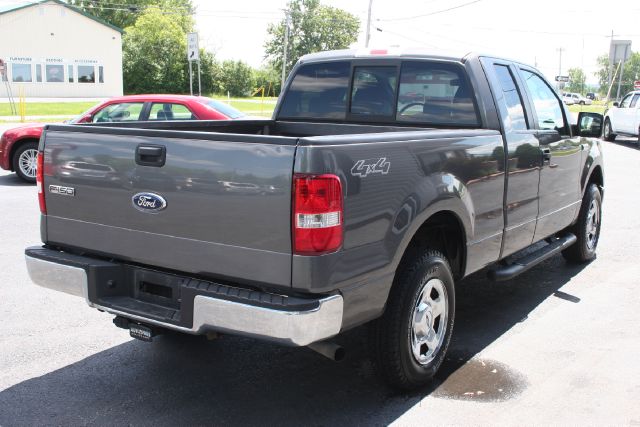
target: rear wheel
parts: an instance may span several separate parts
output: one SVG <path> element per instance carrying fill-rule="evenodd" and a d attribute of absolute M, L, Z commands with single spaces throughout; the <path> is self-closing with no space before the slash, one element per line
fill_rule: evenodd
<path fill-rule="evenodd" d="M 33 141 L 24 143 L 19 147 L 18 147 L 13 156 L 12 163 L 13 169 L 20 178 L 27 182 L 32 183 L 36 183 L 36 172 L 38 148 L 38 142 Z"/>
<path fill-rule="evenodd" d="M 615 135 L 612 131 L 612 126 L 609 118 L 607 118 L 604 123 L 603 138 L 607 141 L 613 142 L 616 138 L 616 133 Z"/>
<path fill-rule="evenodd" d="M 426 250 L 407 262 L 400 268 L 389 297 L 384 315 L 372 325 L 372 341 L 378 372 L 388 384 L 398 389 L 407 390 L 418 388 L 429 383 L 443 362 L 451 337 L 455 314 L 455 294 L 453 277 L 447 260 L 441 252 L 434 250 Z"/>
<path fill-rule="evenodd" d="M 583 263 L 594 259 L 596 255 L 596 250 L 599 239 L 601 224 L 601 206 L 602 200 L 600 191 L 597 185 L 592 183 L 587 188 L 584 195 L 578 220 L 571 230 L 577 237 L 577 242 L 562 252 L 563 255 L 567 261 L 575 263 Z"/>

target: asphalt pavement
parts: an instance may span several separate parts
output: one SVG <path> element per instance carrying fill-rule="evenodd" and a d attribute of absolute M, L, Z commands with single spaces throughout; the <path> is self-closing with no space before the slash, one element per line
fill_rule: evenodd
<path fill-rule="evenodd" d="M 112 316 L 87 307 L 83 300 L 37 287 L 30 283 L 23 261 L 24 247 L 39 244 L 39 214 L 35 186 L 22 184 L 14 174 L 0 171 L 0 396 L 0 426 L 31 425 L 364 425 L 520 425 L 525 424 L 584 425 L 640 425 L 640 288 L 639 283 L 640 225 L 640 148 L 632 142 L 605 143 L 605 187 L 603 223 L 597 259 L 586 266 L 570 266 L 558 255 L 509 282 L 494 283 L 487 280 L 484 270 L 467 278 L 457 285 L 457 317 L 450 353 L 434 385 L 418 393 L 399 394 L 386 388 L 375 378 L 366 343 L 366 326 L 339 337 L 348 354 L 343 363 L 332 362 L 306 348 L 287 348 L 228 335 L 212 342 L 200 337 L 166 335 L 148 343 L 134 340 L 111 324 Z"/>

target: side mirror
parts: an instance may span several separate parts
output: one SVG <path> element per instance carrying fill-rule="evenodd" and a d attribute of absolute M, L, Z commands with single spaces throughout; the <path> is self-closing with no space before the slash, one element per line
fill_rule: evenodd
<path fill-rule="evenodd" d="M 619 103 L 616 101 L 614 102 L 613 103 L 614 108 L 615 107 L 619 107 Z"/>
<path fill-rule="evenodd" d="M 580 112 L 578 115 L 578 126 L 577 124 L 578 135 L 584 137 L 600 137 L 602 133 L 603 123 L 603 117 L 601 114 L 589 112 Z"/>

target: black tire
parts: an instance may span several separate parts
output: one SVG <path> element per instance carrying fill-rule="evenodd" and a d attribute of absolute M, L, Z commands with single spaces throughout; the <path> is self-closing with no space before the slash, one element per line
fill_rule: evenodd
<path fill-rule="evenodd" d="M 428 384 L 436 373 L 443 361 L 451 338 L 455 315 L 455 296 L 454 281 L 448 261 L 441 252 L 434 250 L 424 250 L 413 256 L 400 266 L 387 302 L 384 314 L 372 324 L 370 337 L 377 371 L 388 385 L 404 391 L 418 388 Z M 438 287 L 445 290 L 445 296 L 438 292 L 438 299 L 443 296 L 447 307 L 444 315 L 424 316 L 425 320 L 433 318 L 431 331 L 436 332 L 436 337 L 442 334 L 441 338 L 434 338 L 439 343 L 433 346 L 433 354 L 429 357 L 425 354 L 424 363 L 420 363 L 414 354 L 414 348 L 418 348 L 420 354 L 430 346 L 426 342 L 418 346 L 413 346 L 415 315 L 418 310 L 418 299 L 425 288 L 436 282 Z M 428 299 L 432 298 L 431 292 Z"/>
<path fill-rule="evenodd" d="M 569 230 L 577 236 L 577 242 L 562 252 L 565 259 L 572 263 L 584 263 L 593 260 L 595 256 L 601 228 L 601 218 L 602 198 L 598 186 L 592 183 L 587 188 L 584 195 L 577 222 Z M 593 215 L 597 215 L 594 219 Z"/>
<path fill-rule="evenodd" d="M 27 156 L 31 154 L 35 151 L 37 154 L 38 146 L 38 142 L 34 141 L 30 141 L 22 144 L 17 148 L 13 155 L 12 160 L 12 166 L 18 177 L 27 182 L 32 183 L 36 183 L 35 168 L 32 169 L 34 173 L 30 173 L 30 168 L 21 165 L 21 157 Z"/>
<path fill-rule="evenodd" d="M 616 134 L 612 133 L 612 127 L 609 119 L 608 117 L 605 121 L 603 129 L 603 138 L 607 141 L 611 142 L 615 141 L 616 137 Z"/>

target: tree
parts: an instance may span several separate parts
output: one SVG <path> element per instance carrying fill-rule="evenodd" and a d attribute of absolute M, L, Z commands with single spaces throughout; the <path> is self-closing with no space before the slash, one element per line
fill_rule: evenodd
<path fill-rule="evenodd" d="M 69 4 L 76 7 L 85 12 L 106 21 L 115 26 L 124 29 L 134 24 L 139 16 L 143 13 L 147 7 L 152 6 L 158 7 L 166 14 L 175 18 L 185 31 L 190 31 L 193 25 L 192 17 L 193 11 L 191 0 L 111 0 L 104 2 L 97 0 L 68 0 Z"/>
<path fill-rule="evenodd" d="M 220 81 L 221 69 L 220 65 L 216 60 L 213 54 L 203 49 L 200 49 L 201 82 L 201 90 L 202 94 L 222 93 L 222 89 Z M 197 88 L 197 65 L 194 63 L 194 88 Z"/>
<path fill-rule="evenodd" d="M 586 76 L 584 72 L 581 68 L 572 68 L 568 70 L 569 82 L 565 87 L 565 92 L 570 92 L 583 93 L 585 88 Z"/>
<path fill-rule="evenodd" d="M 136 21 L 134 25 L 127 28 L 123 38 L 123 67 L 124 87 L 125 93 L 180 93 L 188 90 L 188 65 L 186 59 L 186 35 L 184 30 L 172 16 L 164 14 L 160 8 L 154 7 L 148 7 Z"/>
<path fill-rule="evenodd" d="M 633 89 L 633 82 L 636 80 L 640 80 L 640 52 L 633 52 L 628 61 L 625 62 L 620 91 L 621 96 L 622 96 Z M 609 76 L 609 58 L 607 54 L 605 54 L 597 58 L 599 69 L 595 74 L 599 79 L 600 87 L 599 91 L 601 95 L 606 96 L 608 90 Z M 612 68 L 612 73 L 616 73 L 614 83 L 611 91 L 610 98 L 615 98 L 617 93 L 617 85 L 620 71 L 617 63 Z"/>
<path fill-rule="evenodd" d="M 264 87 L 265 92 L 265 96 L 276 96 L 280 93 L 281 79 L 281 75 L 279 71 L 275 69 L 271 66 L 267 66 L 262 68 L 254 70 L 254 75 L 255 83 L 257 88 Z"/>
<path fill-rule="evenodd" d="M 288 73 L 299 58 L 306 54 L 321 51 L 346 48 L 357 40 L 360 24 L 359 18 L 341 9 L 322 5 L 318 0 L 292 0 L 288 5 L 291 19 L 290 26 L 286 72 Z M 276 24 L 271 24 L 268 28 L 268 39 L 265 44 L 265 57 L 275 69 L 282 70 L 284 40 L 286 20 L 284 19 Z"/>
<path fill-rule="evenodd" d="M 255 82 L 253 74 L 253 69 L 248 65 L 241 61 L 237 61 L 227 60 L 222 63 L 220 71 L 220 86 L 222 93 L 228 93 L 232 96 L 249 96 L 255 87 Z"/>

